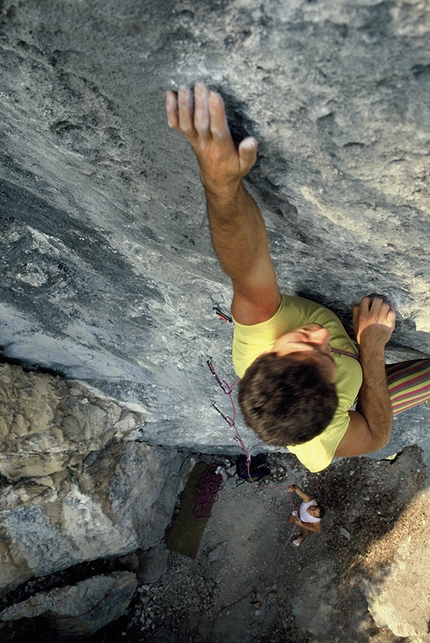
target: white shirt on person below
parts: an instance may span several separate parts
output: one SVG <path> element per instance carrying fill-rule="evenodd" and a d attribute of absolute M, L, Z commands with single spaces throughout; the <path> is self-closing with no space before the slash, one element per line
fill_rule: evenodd
<path fill-rule="evenodd" d="M 306 503 L 302 502 L 299 509 L 300 519 L 302 522 L 313 523 L 321 522 L 321 518 L 313 516 L 307 512 L 307 509 L 312 506 L 316 506 L 317 502 L 313 499 Z"/>

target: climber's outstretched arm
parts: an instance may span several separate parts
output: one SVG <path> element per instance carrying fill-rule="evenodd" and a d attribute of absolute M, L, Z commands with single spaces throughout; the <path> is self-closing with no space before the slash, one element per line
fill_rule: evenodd
<path fill-rule="evenodd" d="M 218 93 L 211 91 L 202 83 L 197 83 L 194 90 L 194 96 L 188 87 L 181 87 L 177 93 L 169 91 L 166 96 L 166 107 L 169 126 L 181 133 L 186 137 L 197 157 L 200 166 L 201 180 L 205 190 L 208 214 L 213 243 L 222 268 L 231 278 L 234 292 L 232 311 L 234 318 L 240 323 L 249 325 L 265 321 L 274 315 L 280 303 L 280 297 L 274 267 L 269 254 L 267 231 L 258 207 L 244 187 L 242 179 L 255 163 L 257 152 L 257 141 L 251 137 L 244 139 L 237 148 L 232 138 L 226 118 L 223 100 Z"/>

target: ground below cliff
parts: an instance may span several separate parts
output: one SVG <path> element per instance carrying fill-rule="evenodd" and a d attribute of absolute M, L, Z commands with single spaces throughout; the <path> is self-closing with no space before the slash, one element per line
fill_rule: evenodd
<path fill-rule="evenodd" d="M 411 446 L 391 461 L 362 458 L 340 460 L 320 474 L 307 475 L 292 455 L 270 455 L 271 476 L 261 488 L 248 483 L 238 484 L 237 476 L 227 478 L 222 485 L 202 538 L 196 560 L 169 551 L 166 571 L 156 583 L 141 583 L 127 612 L 121 619 L 92 636 L 91 643 L 108 643 L 120 641 L 162 643 L 216 643 L 220 642 L 271 643 L 386 643 L 427 641 L 427 631 L 419 621 L 426 615 L 425 595 L 429 588 L 417 581 L 425 571 L 426 539 L 421 537 L 429 527 L 425 470 L 420 449 Z M 291 528 L 285 524 L 292 506 L 285 485 L 295 482 L 307 490 L 327 509 L 321 534 L 312 536 L 298 548 L 289 547 Z M 368 609 L 382 626 L 375 595 L 383 596 L 384 610 L 389 604 L 397 620 L 395 629 L 404 633 L 398 637 L 389 629 L 377 626 Z M 408 569 L 405 578 L 396 577 L 395 565 Z M 35 641 L 38 635 L 33 625 L 25 628 L 25 639 L 31 631 Z M 44 631 L 44 643 L 59 639 Z M 383 587 L 388 578 L 394 586 L 387 592 Z M 417 616 L 413 617 L 411 605 L 417 608 Z M 21 636 L 15 628 L 14 642 Z"/>
<path fill-rule="evenodd" d="M 389 629 L 378 628 L 369 612 L 363 585 L 364 581 L 378 583 L 380 577 L 389 574 L 390 567 L 402 543 L 411 542 L 411 533 L 423 533 L 428 523 L 423 524 L 422 495 L 426 482 L 421 450 L 411 446 L 391 461 L 362 458 L 340 460 L 320 475 L 307 475 L 291 455 L 271 457 L 271 481 L 261 490 L 248 483 L 237 486 L 237 476 L 224 483 L 205 530 L 195 562 L 178 554 L 170 553 L 167 573 L 158 583 L 142 589 L 127 620 L 117 631 L 123 639 L 133 641 L 214 643 L 244 641 L 255 643 L 392 643 L 406 639 L 395 636 Z M 285 522 L 291 508 L 284 482 L 296 482 L 315 496 L 326 508 L 322 534 L 311 536 L 300 548 L 292 548 L 287 542 L 292 530 Z M 392 597 L 397 612 L 411 594 L 417 603 L 421 599 L 413 583 L 423 563 L 419 550 L 421 538 L 411 543 L 413 557 L 407 562 L 411 586 L 404 583 L 397 587 L 397 596 Z M 99 633 L 97 641 L 111 641 L 108 635 Z"/>

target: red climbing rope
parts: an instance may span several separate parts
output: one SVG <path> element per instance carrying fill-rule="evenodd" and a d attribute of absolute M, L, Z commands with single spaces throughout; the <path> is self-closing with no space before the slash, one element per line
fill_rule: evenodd
<path fill-rule="evenodd" d="M 225 414 L 213 403 L 212 405 L 221 416 L 235 431 L 235 438 L 239 443 L 243 452 L 246 456 L 246 463 L 248 472 L 249 480 L 252 481 L 252 476 L 250 470 L 251 457 L 246 448 L 236 425 L 236 409 L 232 395 L 233 390 L 240 380 L 240 377 L 230 386 L 227 382 L 218 376 L 210 358 L 207 363 L 210 370 L 224 394 L 228 395 L 232 409 L 232 416 Z M 262 577 L 253 585 L 253 587 L 237 600 L 221 608 L 216 615 L 212 624 L 210 641 L 212 639 L 213 631 L 218 618 L 223 611 L 232 607 L 242 601 L 248 596 L 271 574 L 277 563 L 284 553 L 292 538 L 297 525 L 293 524 L 292 528 L 287 540 L 278 555 Z M 295 508 L 290 492 L 288 492 L 289 501 L 294 512 Z M 202 615 L 201 614 L 195 633 L 197 633 Z M 261 488 L 259 484 L 252 482 L 256 487 Z M 268 488 L 272 488 L 285 485 L 275 485 Z"/>
<path fill-rule="evenodd" d="M 224 380 L 220 378 L 216 372 L 211 360 L 208 358 L 207 363 L 210 370 L 224 394 L 228 396 L 231 404 L 233 417 L 225 414 L 213 403 L 212 406 L 235 431 L 235 438 L 238 442 L 242 450 L 246 457 L 246 464 L 248 472 L 249 480 L 252 481 L 252 478 L 250 470 L 251 456 L 247 450 L 238 430 L 236 423 L 236 418 L 237 414 L 235 405 L 232 394 L 234 389 L 241 379 L 237 378 L 231 386 Z"/>
<path fill-rule="evenodd" d="M 211 631 L 210 640 L 211 642 L 213 637 L 213 633 L 215 626 L 216 622 L 223 611 L 231 608 L 243 600 L 256 590 L 257 587 L 267 579 L 274 569 L 276 565 L 284 553 L 293 536 L 295 530 L 297 525 L 293 523 L 292 529 L 287 540 L 278 555 L 262 577 L 243 595 L 239 599 L 220 608 L 213 620 Z M 290 499 L 292 504 L 291 497 Z"/>
<path fill-rule="evenodd" d="M 196 553 L 196 533 L 197 521 L 207 519 L 211 516 L 211 510 L 213 505 L 218 499 L 218 493 L 223 480 L 221 474 L 215 472 L 218 464 L 212 464 L 198 477 L 198 483 L 195 488 L 193 514 L 194 520 L 191 573 L 195 590 L 199 598 L 201 609 L 201 614 L 192 641 L 197 633 L 201 619 L 204 613 L 204 599 L 198 587 L 194 564 Z"/>
<path fill-rule="evenodd" d="M 209 518 L 211 514 L 211 510 L 212 506 L 218 499 L 217 495 L 222 482 L 222 476 L 218 473 L 214 473 L 218 465 L 212 464 L 198 477 L 198 484 L 195 488 L 193 516 L 196 520 L 200 520 Z"/>

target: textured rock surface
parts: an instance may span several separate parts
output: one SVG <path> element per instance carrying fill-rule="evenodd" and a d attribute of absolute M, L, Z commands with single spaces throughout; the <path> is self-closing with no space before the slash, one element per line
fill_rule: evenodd
<path fill-rule="evenodd" d="M 1 196 L 3 277 L 0 289 L 0 341 L 7 356 L 46 367 L 84 381 L 146 413 L 145 438 L 157 444 L 170 444 L 210 451 L 238 450 L 230 429 L 209 406 L 215 390 L 204 361 L 211 354 L 224 377 L 233 379 L 229 358 L 230 330 L 212 313 L 212 301 L 228 308 L 231 287 L 218 267 L 210 244 L 196 162 L 184 141 L 166 127 L 163 106 L 164 90 L 201 78 L 219 88 L 226 97 L 237 134 L 246 129 L 260 140 L 260 159 L 248 183 L 265 213 L 281 289 L 317 298 L 345 316 L 361 294 L 376 290 L 389 294 L 400 313 L 393 342 L 430 353 L 429 242 L 429 158 L 430 6 L 423 0 L 340 0 L 264 0 L 175 0 L 74 3 L 54 0 L 31 0 L 22 4 L 6 0 L 1 3 Z M 413 432 L 403 419 L 391 452 L 417 440 L 427 448 L 428 415 L 420 414 Z M 254 436 L 244 429 L 247 446 L 259 448 Z"/>
<path fill-rule="evenodd" d="M 33 575 L 45 575 L 80 562 L 106 556 L 125 554 L 138 548 L 145 550 L 158 546 L 171 519 L 173 508 L 194 461 L 173 449 L 153 447 L 132 439 L 138 432 L 139 414 L 127 411 L 110 400 L 102 399 L 78 384 L 72 384 L 46 374 L 25 373 L 19 366 L 2 365 L 0 391 L 2 408 L 1 419 L 2 441 L 0 471 L 0 592 L 12 588 Z"/>
<path fill-rule="evenodd" d="M 41 615 L 46 615 L 50 624 L 62 634 L 73 635 L 90 635 L 108 623 L 120 617 L 128 606 L 137 587 L 137 581 L 135 575 L 129 572 L 115 572 L 107 576 L 96 576 L 81 582 L 73 586 L 68 586 L 37 594 L 29 599 L 0 612 L 0 621 L 12 621 L 24 618 L 34 618 Z"/>
<path fill-rule="evenodd" d="M 9 479 L 16 480 L 23 477 L 45 477 L 79 463 L 91 452 L 101 449 L 112 439 L 134 439 L 140 435 L 140 429 L 144 422 L 142 415 L 131 411 L 112 400 L 102 399 L 80 383 L 67 383 L 63 379 L 46 374 L 27 373 L 17 365 L 0 364 L 0 473 Z"/>
<path fill-rule="evenodd" d="M 1 444 L 0 585 L 1 592 L 32 576 L 50 573 L 85 560 L 141 549 L 150 581 L 161 575 L 166 561 L 159 545 L 192 462 L 175 449 L 228 453 L 240 450 L 230 429 L 210 406 L 213 400 L 228 414 L 230 409 L 205 365 L 210 354 L 220 375 L 233 382 L 230 360 L 231 328 L 212 313 L 215 302 L 228 311 L 231 289 L 212 252 L 196 162 L 184 141 L 165 126 L 163 91 L 203 78 L 224 93 L 236 135 L 250 132 L 260 140 L 260 158 L 247 183 L 265 214 L 281 289 L 306 295 L 330 305 L 347 321 L 351 306 L 364 292 L 383 291 L 395 302 L 399 316 L 393 344 L 430 354 L 429 238 L 430 60 L 430 5 L 424 0 L 313 0 L 187 0 L 70 2 L 57 0 L 0 1 L 0 118 L 0 209 L 1 225 L 0 342 L 5 356 L 64 375 L 72 383 L 47 375 L 23 374 L 16 366 L 0 365 Z M 415 442 L 423 447 L 430 462 L 429 408 L 422 407 L 396 419 L 392 442 L 378 458 Z M 240 427 L 246 445 L 256 451 L 262 448 L 251 431 Z M 389 359 L 414 355 L 391 347 Z M 321 622 L 330 621 L 329 603 Z"/>
<path fill-rule="evenodd" d="M 269 455 L 272 473 L 271 484 L 260 489 L 248 484 L 237 486 L 234 478 L 227 478 L 203 534 L 195 562 L 174 552 L 169 552 L 168 569 L 161 579 L 139 586 L 126 627 L 119 624 L 115 633 L 106 639 L 115 643 L 121 638 L 144 643 L 194 640 L 198 643 L 268 642 L 323 643 L 406 643 L 386 629 L 381 630 L 375 624 L 362 591 L 362 578 L 384 569 L 389 573 L 388 561 L 402 546 L 406 549 L 412 525 L 421 523 L 425 497 L 418 503 L 426 483 L 420 449 L 410 446 L 394 462 L 370 460 L 366 458 L 338 461 L 320 475 L 308 474 L 297 466 L 297 460 L 290 454 Z M 294 481 L 324 503 L 327 510 L 320 535 L 313 535 L 297 549 L 287 545 L 292 529 L 284 524 L 294 500 L 285 493 L 285 481 Z M 410 574 L 406 591 L 412 590 L 415 572 L 421 577 L 425 548 L 416 539 L 417 557 L 408 559 Z M 425 594 L 428 585 L 423 585 L 422 592 L 418 586 L 415 593 L 426 617 Z M 427 643 L 429 635 L 418 636 L 407 637 L 407 643 Z M 400 577 L 396 592 L 400 608 L 403 585 Z M 407 610 L 399 609 L 399 619 L 408 620 Z M 349 541 L 341 532 L 349 533 Z"/>
<path fill-rule="evenodd" d="M 375 570 L 372 580 L 364 582 L 364 589 L 369 605 L 369 610 L 377 626 L 381 628 L 388 628 L 399 637 L 418 636 L 424 636 L 425 641 L 430 641 L 428 617 L 430 609 L 430 586 L 429 573 L 430 549 L 428 541 L 428 536 L 430 528 L 430 521 L 428 513 L 430 494 L 428 489 L 420 493 L 408 509 L 403 521 L 409 524 L 409 535 L 407 539 L 399 542 L 399 546 L 393 561 L 390 565 L 385 565 L 379 572 Z M 412 514 L 416 516 L 415 520 L 409 520 Z M 394 539 L 396 534 L 399 527 L 394 528 Z"/>

